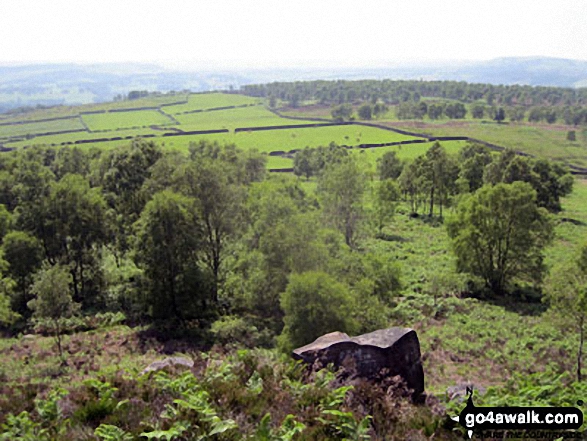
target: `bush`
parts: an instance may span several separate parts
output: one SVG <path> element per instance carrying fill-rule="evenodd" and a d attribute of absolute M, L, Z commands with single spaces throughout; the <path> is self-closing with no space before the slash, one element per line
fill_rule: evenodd
<path fill-rule="evenodd" d="M 219 319 L 212 324 L 211 329 L 215 342 L 222 345 L 232 345 L 236 344 L 251 348 L 258 346 L 270 346 L 272 342 L 272 335 L 266 330 L 261 331 L 255 326 L 248 323 L 244 318 L 236 316 L 226 316 Z"/>
<path fill-rule="evenodd" d="M 281 298 L 281 306 L 285 314 L 284 321 L 285 326 L 279 341 L 283 349 L 289 349 L 307 344 L 323 334 L 335 331 L 354 333 L 358 328 L 358 324 L 354 318 L 353 312 L 356 302 L 348 288 L 326 273 L 320 272 L 308 272 L 300 274 L 292 274 L 287 287 Z"/>

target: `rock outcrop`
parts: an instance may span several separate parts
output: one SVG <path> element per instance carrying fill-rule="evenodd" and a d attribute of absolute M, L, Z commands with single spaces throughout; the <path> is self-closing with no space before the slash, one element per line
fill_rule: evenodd
<path fill-rule="evenodd" d="M 422 366 L 419 342 L 416 332 L 408 328 L 393 327 L 350 338 L 346 333 L 336 332 L 330 333 L 318 338 L 314 342 L 293 351 L 294 358 L 313 364 L 317 362 L 325 366 L 330 363 L 339 368 L 350 365 L 354 365 L 354 375 L 370 379 L 374 379 L 383 372 L 393 376 L 398 375 L 404 379 L 408 387 L 413 390 L 413 398 L 417 400 L 424 391 L 424 374 Z"/>
<path fill-rule="evenodd" d="M 141 372 L 141 375 L 153 371 L 157 371 L 165 368 L 171 366 L 182 366 L 188 368 L 193 368 L 194 364 L 193 360 L 183 357 L 169 357 L 152 363 Z"/>

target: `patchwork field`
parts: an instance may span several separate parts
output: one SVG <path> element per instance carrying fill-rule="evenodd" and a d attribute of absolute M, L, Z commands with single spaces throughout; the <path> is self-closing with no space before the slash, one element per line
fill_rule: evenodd
<path fill-rule="evenodd" d="M 0 125 L 0 139 L 4 139 L 12 137 L 25 136 L 32 133 L 45 133 L 75 130 L 85 130 L 85 128 L 79 119 L 80 118 L 73 118 L 69 119 L 64 119 L 49 121 L 10 125 Z"/>
<path fill-rule="evenodd" d="M 181 129 L 185 131 L 219 129 L 226 129 L 233 130 L 238 127 L 272 126 L 290 124 L 303 124 L 305 121 L 292 121 L 282 118 L 271 112 L 262 106 L 250 106 L 224 110 L 193 113 L 174 115 L 181 125 Z M 311 120 L 306 122 L 313 123 Z M 167 112 L 168 108 L 163 110 Z"/>
<path fill-rule="evenodd" d="M 206 109 L 230 106 L 236 106 L 256 104 L 260 104 L 263 100 L 242 95 L 218 93 L 208 93 L 206 94 L 192 94 L 188 96 L 188 102 L 185 104 L 170 106 L 166 106 L 166 112 L 173 114 Z"/>
<path fill-rule="evenodd" d="M 583 167 L 587 166 L 587 136 L 586 131 L 569 126 L 551 125 L 507 124 L 485 124 L 477 122 L 467 123 L 439 123 L 435 124 L 417 123 L 396 123 L 385 124 L 395 127 L 436 136 L 466 136 L 483 140 L 492 143 L 534 155 L 548 158 Z M 577 141 L 572 142 L 567 140 L 566 137 L 569 130 L 576 130 Z"/>
<path fill-rule="evenodd" d="M 81 117 L 91 131 L 105 131 L 130 128 L 143 128 L 155 125 L 166 125 L 175 124 L 172 118 L 155 110 L 140 110 L 142 111 L 122 112 L 113 112 L 93 114 L 86 114 Z"/>

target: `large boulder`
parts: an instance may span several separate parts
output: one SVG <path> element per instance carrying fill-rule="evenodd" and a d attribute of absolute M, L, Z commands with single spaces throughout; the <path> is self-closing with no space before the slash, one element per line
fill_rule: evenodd
<path fill-rule="evenodd" d="M 339 368 L 351 365 L 356 369 L 355 375 L 369 379 L 374 379 L 383 371 L 392 376 L 399 375 L 405 380 L 407 386 L 413 390 L 413 398 L 418 399 L 424 391 L 424 374 L 422 366 L 419 342 L 416 332 L 408 328 L 395 327 L 380 330 L 350 338 L 346 333 L 336 332 L 330 333 L 318 338 L 314 342 L 293 351 L 294 358 L 313 364 L 318 362 L 324 366 L 330 363 Z"/>

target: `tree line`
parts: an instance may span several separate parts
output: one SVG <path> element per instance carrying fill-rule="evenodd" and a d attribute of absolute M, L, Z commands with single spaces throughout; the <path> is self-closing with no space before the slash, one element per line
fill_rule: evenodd
<path fill-rule="evenodd" d="M 452 81 L 383 80 L 339 80 L 335 81 L 317 80 L 315 81 L 280 82 L 241 86 L 241 92 L 247 95 L 258 97 L 275 98 L 287 102 L 295 107 L 303 101 L 314 100 L 321 104 L 334 105 L 357 102 L 370 102 L 374 104 L 378 102 L 395 105 L 404 102 L 418 102 L 423 98 L 440 98 L 459 101 L 465 103 L 472 103 L 483 100 L 487 105 L 508 106 L 587 106 L 587 89 L 537 86 L 480 84 Z"/>

